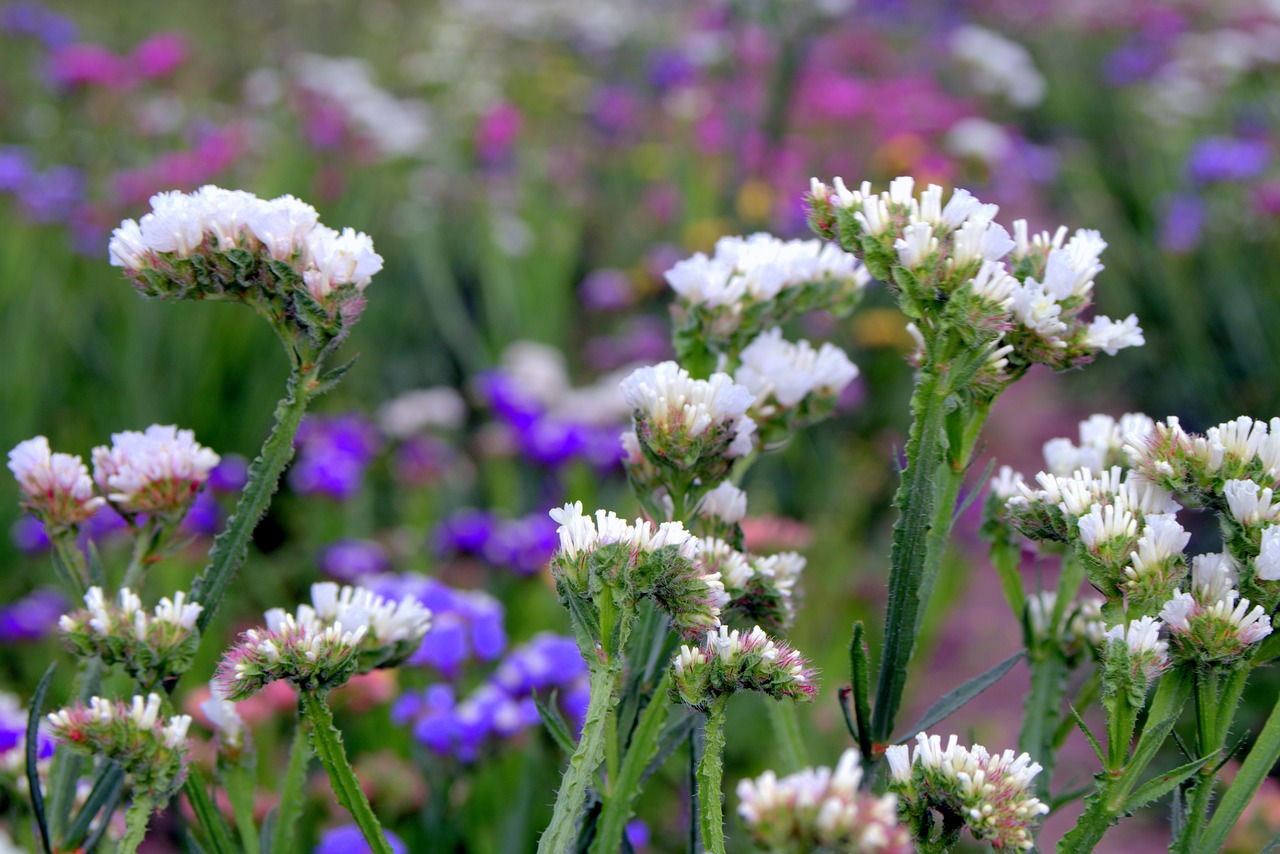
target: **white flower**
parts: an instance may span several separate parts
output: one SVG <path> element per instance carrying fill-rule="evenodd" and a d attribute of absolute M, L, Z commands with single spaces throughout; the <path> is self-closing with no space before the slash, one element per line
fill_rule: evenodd
<path fill-rule="evenodd" d="M 1133 568 L 1138 573 L 1154 571 L 1163 563 L 1173 557 L 1182 553 L 1190 539 L 1190 533 L 1185 531 L 1172 514 L 1151 514 L 1144 517 L 1145 526 L 1141 537 L 1137 543 L 1136 551 L 1131 554 Z"/>
<path fill-rule="evenodd" d="M 1223 488 L 1230 514 L 1242 525 L 1248 526 L 1264 522 L 1276 522 L 1280 517 L 1280 503 L 1272 504 L 1273 492 L 1272 488 L 1263 488 L 1251 480 L 1243 480 L 1233 479 L 1226 482 Z"/>
<path fill-rule="evenodd" d="M 1280 581 L 1280 525 L 1271 525 L 1263 530 L 1260 545 L 1260 553 L 1255 561 L 1256 576 L 1259 580 L 1270 581 Z"/>
<path fill-rule="evenodd" d="M 934 237 L 932 228 L 927 222 L 909 224 L 903 229 L 902 236 L 896 240 L 894 246 L 898 253 L 900 262 L 905 268 L 914 269 L 922 266 L 938 252 L 938 239 Z"/>
<path fill-rule="evenodd" d="M 367 61 L 353 57 L 327 57 L 303 52 L 290 58 L 290 68 L 297 86 L 336 107 L 359 133 L 373 143 L 380 153 L 388 158 L 421 155 L 430 138 L 430 114 L 425 102 L 414 99 L 398 99 L 378 86 L 374 80 L 372 68 Z"/>
<path fill-rule="evenodd" d="M 466 403 L 457 390 L 447 385 L 430 388 L 408 391 L 382 405 L 378 411 L 378 423 L 382 430 L 389 435 L 398 438 L 409 438 L 431 428 L 451 430 L 461 427 L 465 421 L 467 413 Z"/>
<path fill-rule="evenodd" d="M 1011 307 L 1014 315 L 1021 323 L 1033 332 L 1049 341 L 1054 342 L 1057 337 L 1068 329 L 1066 324 L 1059 319 L 1061 308 L 1058 302 L 1037 283 L 1035 279 L 1029 277 L 1024 285 L 1015 291 Z"/>
<path fill-rule="evenodd" d="M 699 515 L 713 516 L 729 524 L 740 523 L 745 516 L 747 508 L 746 493 L 728 481 L 724 481 L 715 488 L 706 493 L 699 502 L 696 511 Z"/>
<path fill-rule="evenodd" d="M 113 445 L 93 448 L 94 479 L 112 502 L 128 512 L 172 512 L 187 505 L 221 459 L 217 454 L 195 442 L 192 430 L 179 430 L 176 426 L 153 425 L 144 432 L 127 431 L 112 435 Z"/>
<path fill-rule="evenodd" d="M 373 276 L 383 268 L 383 258 L 374 251 L 372 240 L 368 235 L 348 227 L 340 233 L 325 226 L 317 225 L 306 234 L 303 246 L 306 268 L 302 275 L 308 290 L 315 299 L 322 300 L 337 287 L 351 283 L 363 291 Z"/>
<path fill-rule="evenodd" d="M 288 194 L 250 211 L 244 224 L 276 260 L 291 261 L 295 253 L 303 249 L 305 239 L 318 222 L 318 214 L 312 206 Z"/>
<path fill-rule="evenodd" d="M 970 69 L 972 85 L 982 94 L 1001 96 L 1015 107 L 1028 108 L 1036 106 L 1044 97 L 1046 85 L 1044 78 L 1037 69 L 1028 51 L 1021 45 L 996 32 L 973 25 L 964 25 L 953 31 L 950 41 L 951 53 Z"/>
<path fill-rule="evenodd" d="M 1121 321 L 1116 321 L 1104 316 L 1095 317 L 1087 330 L 1084 340 L 1085 346 L 1104 352 L 1112 357 L 1121 349 L 1130 347 L 1143 346 L 1145 342 L 1142 329 L 1139 327 L 1136 315 L 1131 314 Z"/>
<path fill-rule="evenodd" d="M 745 414 L 755 398 L 746 388 L 724 373 L 715 373 L 707 380 L 695 380 L 675 362 L 667 361 L 654 366 L 642 367 L 631 373 L 622 383 L 623 394 L 627 403 L 652 431 L 674 441 L 699 437 L 711 429 L 724 425 L 733 425 L 736 434 L 754 432 L 755 424 Z"/>
<path fill-rule="evenodd" d="M 816 392 L 825 396 L 836 396 L 858 375 L 858 371 L 842 350 L 826 342 L 816 352 L 806 340 L 792 344 L 784 340 L 780 329 L 775 327 L 756 337 L 741 353 L 741 365 L 733 378 L 760 401 L 771 396 L 783 407 L 796 406 L 807 396 Z"/>
<path fill-rule="evenodd" d="M 149 249 L 136 220 L 128 219 L 112 232 L 112 237 L 108 245 L 110 265 L 131 269 L 138 269 L 144 266 Z"/>
<path fill-rule="evenodd" d="M 993 260 L 984 260 L 977 274 L 968 284 L 975 295 L 994 303 L 1007 311 L 1013 303 L 1013 296 L 1019 286 L 1017 280 L 1010 275 L 1002 262 Z"/>
<path fill-rule="evenodd" d="M 38 436 L 20 443 L 8 453 L 8 467 L 13 473 L 24 496 L 23 505 L 46 521 L 57 526 L 77 524 L 89 518 L 105 503 L 105 499 L 95 495 L 93 483 L 80 457 L 52 452 L 46 437 Z"/>
<path fill-rule="evenodd" d="M 972 215 L 954 232 L 953 245 L 950 257 L 951 263 L 958 266 L 977 260 L 990 261 L 1000 261 L 1014 246 L 1014 242 L 1002 226 L 982 216 Z"/>
<path fill-rule="evenodd" d="M 233 747 L 239 747 L 243 742 L 245 724 L 243 719 L 236 710 L 237 704 L 228 700 L 212 695 L 199 706 L 201 710 L 216 730 L 226 745 Z"/>
<path fill-rule="evenodd" d="M 1109 640 L 1114 639 L 1124 641 L 1131 656 L 1140 656 L 1153 655 L 1158 659 L 1163 658 L 1167 660 L 1167 643 L 1158 637 L 1163 624 L 1154 617 L 1147 616 L 1130 623 L 1127 628 L 1123 625 L 1117 625 L 1105 632 L 1104 638 Z"/>
<path fill-rule="evenodd" d="M 1238 569 L 1234 560 L 1230 554 L 1224 552 L 1198 555 L 1192 558 L 1192 588 L 1198 600 L 1211 603 L 1227 599 L 1238 595 L 1235 588 L 1238 578 Z M 1266 579 L 1259 571 L 1259 577 Z"/>
<path fill-rule="evenodd" d="M 1000 468 L 996 477 L 992 478 L 989 488 L 992 495 L 1003 501 L 1019 494 L 1018 486 L 1024 482 L 1021 474 L 1014 471 L 1012 467 L 1005 465 Z"/>
<path fill-rule="evenodd" d="M 1137 521 L 1133 513 L 1126 509 L 1115 505 L 1103 506 L 1095 503 L 1088 514 L 1079 518 L 1078 528 L 1081 539 L 1088 548 L 1095 551 L 1102 544 L 1115 540 L 1132 538 L 1137 535 Z"/>
<path fill-rule="evenodd" d="M 204 225 L 201 207 L 189 196 L 179 191 L 170 191 L 153 195 L 150 200 L 152 211 L 141 218 L 138 232 L 147 248 L 157 252 L 173 253 L 182 258 L 187 258 L 202 243 Z M 128 228 L 122 224 L 122 229 Z"/>

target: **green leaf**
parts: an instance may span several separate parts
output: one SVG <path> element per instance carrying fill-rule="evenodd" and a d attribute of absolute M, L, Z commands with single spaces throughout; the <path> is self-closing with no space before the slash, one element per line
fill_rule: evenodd
<path fill-rule="evenodd" d="M 306 730 L 300 718 L 296 724 L 287 767 L 281 790 L 281 799 L 272 822 L 270 846 L 261 849 L 276 854 L 289 854 L 294 848 L 296 827 L 304 805 L 304 788 L 307 777 L 307 771 L 312 754 Z"/>
<path fill-rule="evenodd" d="M 42 787 L 38 774 L 38 737 L 39 725 L 43 717 L 44 702 L 56 668 L 56 662 L 49 665 L 39 683 L 33 696 L 28 715 L 26 734 L 26 773 L 33 808 L 41 842 L 45 851 L 51 854 L 52 849 Z"/>
<path fill-rule="evenodd" d="M 1221 848 L 1230 832 L 1280 757 L 1280 700 L 1275 706 L 1232 782 L 1223 794 L 1200 840 L 1205 851 L 1216 851 Z"/>
<path fill-rule="evenodd" d="M 95 817 L 105 809 L 105 815 L 111 815 L 122 796 L 125 774 L 116 762 L 103 762 L 97 773 L 93 787 L 80 811 L 62 839 L 62 848 L 75 849 L 88 834 Z"/>
<path fill-rule="evenodd" d="M 343 377 L 355 364 L 359 356 L 357 355 L 341 365 L 324 372 L 316 379 L 314 387 L 310 390 L 309 395 L 314 398 L 325 394 L 332 390 L 339 383 Z"/>
<path fill-rule="evenodd" d="M 1091 786 L 1084 786 L 1058 793 L 1049 800 L 1050 814 L 1054 813 L 1062 807 L 1074 802 L 1088 794 L 1094 788 Z"/>
<path fill-rule="evenodd" d="M 265 816 L 259 834 L 259 847 L 261 851 L 272 851 L 278 813 L 278 807 L 272 807 Z"/>
<path fill-rule="evenodd" d="M 190 764 L 187 778 L 183 787 L 198 823 L 204 832 L 213 854 L 236 854 L 237 850 L 225 821 L 209 796 L 203 775 L 198 767 Z"/>
<path fill-rule="evenodd" d="M 87 563 L 89 580 L 90 586 L 97 586 L 105 589 L 106 584 L 105 577 L 105 569 L 96 545 L 91 539 L 87 544 Z"/>
<path fill-rule="evenodd" d="M 569 731 L 566 723 L 558 708 L 554 705 L 556 698 L 556 692 L 552 692 L 549 704 L 533 691 L 532 696 L 536 707 L 549 733 L 557 744 L 566 754 L 571 756 L 576 748 L 576 744 Z"/>
<path fill-rule="evenodd" d="M 1127 798 L 1121 810 L 1126 814 L 1130 814 L 1174 790 L 1198 771 L 1212 758 L 1212 755 L 1194 760 L 1161 775 L 1156 776 L 1142 785 Z"/>
<path fill-rule="evenodd" d="M 851 691 L 853 719 L 850 729 L 866 762 L 874 756 L 870 722 L 869 654 L 865 638 L 865 626 L 860 620 L 854 623 L 849 646 Z M 847 724 L 849 711 L 848 705 L 842 702 Z"/>
<path fill-rule="evenodd" d="M 699 717 L 696 713 L 689 712 L 680 718 L 668 724 L 658 740 L 658 748 L 644 770 L 641 779 L 646 780 L 659 770 L 679 747 L 687 741 L 689 737 L 697 728 Z"/>
<path fill-rule="evenodd" d="M 903 742 L 941 722 L 998 681 L 1013 668 L 1016 663 L 1024 657 L 1025 652 L 1019 651 L 982 674 L 972 678 L 945 695 L 931 706 L 920 719 L 898 742 Z"/>
<path fill-rule="evenodd" d="M 663 680 L 652 693 L 648 703 L 640 713 L 636 728 L 610 793 L 607 797 L 596 825 L 597 836 L 592 850 L 607 854 L 619 850 L 625 837 L 625 825 L 634 812 L 634 805 L 642 790 L 642 785 L 646 777 L 644 771 L 659 747 L 659 736 L 672 704 L 666 692 L 671 678 L 669 669 L 664 672 Z"/>
<path fill-rule="evenodd" d="M 1105 756 L 1101 744 L 1088 727 L 1073 704 L 1069 704 L 1069 713 L 1081 731 L 1086 737 L 1100 763 L 1105 763 Z"/>
<path fill-rule="evenodd" d="M 323 306 L 314 299 L 303 288 L 297 288 L 293 294 L 293 301 L 294 313 L 300 323 L 314 335 L 318 336 L 333 325 L 333 320 Z"/>

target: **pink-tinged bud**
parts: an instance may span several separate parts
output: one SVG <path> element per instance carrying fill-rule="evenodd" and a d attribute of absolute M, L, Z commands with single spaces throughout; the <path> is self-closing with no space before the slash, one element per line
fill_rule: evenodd
<path fill-rule="evenodd" d="M 9 454 L 8 466 L 17 480 L 23 495 L 21 505 L 55 531 L 75 526 L 93 516 L 105 502 L 95 491 L 87 469 L 79 456 L 51 452 L 47 437 L 38 436 L 18 444 Z"/>

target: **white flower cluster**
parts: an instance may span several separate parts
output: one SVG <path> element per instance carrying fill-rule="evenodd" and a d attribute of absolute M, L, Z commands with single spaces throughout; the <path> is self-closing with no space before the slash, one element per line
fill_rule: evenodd
<path fill-rule="evenodd" d="M 862 290 L 870 280 L 870 276 L 854 257 L 835 246 L 816 240 L 798 240 L 784 241 L 765 233 L 758 233 L 745 237 L 725 237 L 718 240 L 712 257 L 700 253 L 679 262 L 665 274 L 667 281 L 679 297 L 690 304 L 740 309 L 748 304 L 773 300 L 784 290 L 819 280 L 844 280 L 855 290 Z"/>
<path fill-rule="evenodd" d="M 121 589 L 114 604 L 107 603 L 102 587 L 91 586 L 84 596 L 86 611 L 83 615 L 66 614 L 59 619 L 59 626 L 65 632 L 88 631 L 103 637 L 130 634 L 136 641 L 148 641 L 159 631 L 166 634 L 185 633 L 191 630 L 203 608 L 200 604 L 186 601 L 186 592 L 178 591 L 173 598 L 163 597 L 149 616 L 143 608 L 140 598 L 127 587 Z"/>
<path fill-rule="evenodd" d="M 311 591 L 312 605 L 301 604 L 294 615 L 277 608 L 265 613 L 266 626 L 270 632 L 282 632 L 290 622 L 304 628 L 310 633 L 317 634 L 330 627 L 337 626 L 346 631 L 360 632 L 365 645 L 372 648 L 405 644 L 415 649 L 430 628 L 432 612 L 410 596 L 394 602 L 366 588 L 327 582 L 312 584 Z"/>
<path fill-rule="evenodd" d="M 972 24 L 966 24 L 955 29 L 949 38 L 952 56 L 969 68 L 973 86 L 981 93 L 1002 97 L 1015 107 L 1030 108 L 1039 104 L 1045 96 L 1046 83 L 1026 48 L 998 33 Z"/>
<path fill-rule="evenodd" d="M 13 473 L 23 494 L 22 505 L 51 527 L 63 528 L 83 522 L 95 514 L 105 503 L 105 499 L 96 494 L 86 466 L 80 457 L 62 453 L 53 453 L 46 437 L 38 436 L 19 443 L 8 453 L 8 467 Z"/>
<path fill-rule="evenodd" d="M 957 189 L 943 206 L 941 186 L 931 184 L 916 198 L 914 178 L 902 176 L 890 182 L 887 192 L 874 193 L 870 182 L 863 182 L 857 190 L 850 190 L 839 177 L 829 187 L 813 178 L 810 197 L 820 218 L 827 216 L 823 211 L 848 210 L 862 233 L 874 240 L 892 239 L 898 263 L 909 270 L 975 270 L 965 284 L 969 292 L 1016 320 L 1020 328 L 1039 341 L 1039 361 L 1055 359 L 1055 350 L 1077 349 L 1089 354 L 1097 350 L 1113 355 L 1120 349 L 1145 343 L 1134 315 L 1120 322 L 1099 316 L 1086 328 L 1080 326 L 1076 316 L 1089 303 L 1095 275 L 1103 269 L 1097 258 L 1106 245 L 1096 230 L 1080 230 L 1067 241 L 1065 226 L 1051 236 L 1047 232 L 1030 238 L 1025 220 L 1015 221 L 1013 236 L 994 220 L 999 206 L 982 203 L 964 189 Z M 1003 260 L 1007 256 L 1018 265 L 1018 276 L 1012 275 Z M 838 222 L 823 227 L 834 228 L 833 237 L 839 234 Z M 997 316 L 993 329 L 1003 324 Z"/>
<path fill-rule="evenodd" d="M 1123 451 L 1129 443 L 1141 440 L 1152 432 L 1155 424 L 1150 417 L 1140 413 L 1126 413 L 1118 419 L 1106 414 L 1096 414 L 1079 423 L 1079 445 L 1064 437 L 1052 439 L 1044 444 L 1043 451 L 1048 471 L 1057 476 L 1064 477 L 1077 470 L 1087 468 L 1093 471 L 1105 471 L 1111 466 L 1128 462 Z"/>
<path fill-rule="evenodd" d="M 1049 811 L 1049 807 L 1031 794 L 1032 782 L 1043 768 L 1026 753 L 1016 755 L 1011 749 L 993 756 L 982 745 L 962 746 L 953 734 L 944 749 L 938 735 L 929 736 L 924 732 L 917 734 L 914 754 L 907 745 L 889 746 L 884 753 L 891 773 L 890 788 L 914 807 L 922 800 L 925 806 L 942 806 L 962 817 L 971 833 L 979 840 L 988 840 L 997 848 L 1033 849 L 1032 826 Z"/>
<path fill-rule="evenodd" d="M 321 302 L 340 286 L 351 285 L 361 292 L 384 264 L 368 235 L 346 228 L 341 233 L 319 223 L 317 210 L 289 194 L 267 202 L 245 191 L 231 191 L 207 184 L 192 194 L 171 191 L 155 195 L 149 200 L 153 210 L 138 221 L 126 220 L 114 231 L 109 246 L 110 263 L 134 272 L 148 267 L 157 254 L 172 255 L 179 259 L 189 259 L 206 244 L 219 251 L 261 247 L 273 260 L 296 263 L 310 295 Z"/>
<path fill-rule="evenodd" d="M 780 778 L 771 770 L 754 779 L 744 779 L 738 784 L 739 812 L 758 845 L 769 850 L 824 850 L 858 852 L 862 854 L 906 854 L 914 850 L 909 832 L 897 822 L 897 797 L 892 794 L 877 796 L 858 792 L 863 776 L 858 752 L 846 749 L 834 770 L 825 767 L 807 768 Z"/>
<path fill-rule="evenodd" d="M 295 84 L 310 95 L 338 109 L 359 135 L 371 142 L 385 158 L 421 156 L 430 136 L 430 120 L 427 105 L 420 100 L 398 99 L 374 83 L 373 69 L 365 60 L 353 57 L 328 57 L 302 52 L 290 58 L 290 66 Z"/>
<path fill-rule="evenodd" d="M 612 511 L 598 510 L 594 517 L 584 514 L 582 502 L 574 502 L 549 511 L 549 516 L 559 524 L 558 532 L 561 554 L 570 559 L 576 559 L 603 546 L 619 543 L 625 544 L 630 551 L 650 553 L 664 547 L 676 546 L 680 557 L 691 562 L 696 561 L 701 548 L 701 541 L 686 530 L 680 521 L 660 523 L 656 529 L 647 520 L 637 519 L 634 524 L 629 524 Z"/>
<path fill-rule="evenodd" d="M 643 429 L 650 437 L 649 445 L 673 451 L 715 430 L 729 430 L 728 456 L 742 456 L 752 451 L 755 422 L 745 414 L 756 399 L 744 386 L 737 383 L 727 374 L 715 373 L 707 380 L 694 379 L 674 361 L 665 361 L 657 365 L 638 368 L 622 381 L 624 399 L 637 415 L 637 433 Z"/>
<path fill-rule="evenodd" d="M 1125 625 L 1119 624 L 1106 631 L 1103 637 L 1104 641 L 1117 640 L 1125 643 L 1133 678 L 1140 676 L 1144 680 L 1141 684 L 1146 688 L 1155 679 L 1169 668 L 1168 643 L 1160 638 L 1160 632 L 1164 625 L 1161 621 L 1151 616 L 1147 616 Z"/>
<path fill-rule="evenodd" d="M 1132 525 L 1135 534 L 1139 518 L 1151 514 L 1172 514 L 1182 509 L 1170 492 L 1131 470 L 1125 471 L 1119 466 L 1113 466 L 1095 476 L 1090 468 L 1080 468 L 1067 477 L 1045 472 L 1037 473 L 1038 490 L 1021 481 L 1016 483 L 1017 494 L 1008 499 L 1009 508 L 1014 509 L 1032 502 L 1038 502 L 1055 506 L 1065 514 L 1075 517 L 1092 517 L 1088 523 L 1081 522 L 1081 534 L 1091 546 L 1109 538 L 1108 533 L 1127 529 Z M 1109 516 L 1103 512 L 1108 506 L 1115 509 Z"/>
<path fill-rule="evenodd" d="M 740 354 L 741 365 L 734 374 L 734 380 L 755 396 L 758 408 L 770 399 L 783 408 L 795 407 L 812 394 L 835 399 L 859 373 L 842 349 L 825 342 L 815 351 L 808 341 L 792 343 L 783 339 L 781 329 L 775 327 L 756 337 Z"/>
<path fill-rule="evenodd" d="M 197 444 L 192 430 L 180 430 L 175 426 L 152 425 L 143 432 L 129 431 L 113 434 L 111 446 L 100 446 L 93 449 L 94 479 L 110 501 L 124 513 L 173 513 L 185 510 L 220 459 L 214 451 Z"/>
<path fill-rule="evenodd" d="M 1176 589 L 1161 609 L 1160 616 L 1169 629 L 1170 636 L 1183 658 L 1195 661 L 1213 661 L 1232 660 L 1243 654 L 1245 649 L 1273 633 L 1271 620 L 1262 605 L 1253 605 L 1248 598 L 1242 598 L 1237 588 L 1238 568 L 1233 558 L 1225 552 L 1196 556 L 1192 561 L 1191 592 Z M 1258 576 L 1261 580 L 1278 580 L 1264 577 L 1260 572 Z"/>
<path fill-rule="evenodd" d="M 745 518 L 747 507 L 747 498 L 746 493 L 727 480 L 722 482 L 702 496 L 695 510 L 696 515 L 714 518 L 730 525 L 739 523 Z"/>
<path fill-rule="evenodd" d="M 216 731 L 223 747 L 234 750 L 243 746 L 246 729 L 245 722 L 237 710 L 237 704 L 211 693 L 210 697 L 201 703 L 200 709 Z"/>
<path fill-rule="evenodd" d="M 456 389 L 448 385 L 408 391 L 385 403 L 378 409 L 378 425 L 389 436 L 401 439 L 409 438 L 433 429 L 452 430 L 460 428 L 465 422 L 467 415 L 467 404 Z"/>
<path fill-rule="evenodd" d="M 152 730 L 159 722 L 161 699 L 158 694 L 152 693 L 145 698 L 136 694 L 128 707 L 101 697 L 92 697 L 83 717 L 89 720 L 104 724 L 119 720 L 126 720 L 141 730 Z M 170 718 L 161 728 L 159 734 L 164 746 L 174 748 L 184 745 L 192 718 L 188 715 L 179 715 Z M 48 721 L 56 728 L 66 731 L 73 728 L 80 720 L 75 709 L 62 709 L 47 716 Z"/>
<path fill-rule="evenodd" d="M 1220 104 L 1224 93 L 1252 72 L 1280 65 L 1280 13 L 1273 3 L 1262 2 L 1239 7 L 1232 4 L 1207 7 L 1206 11 L 1222 10 L 1227 20 L 1214 29 L 1190 28 L 1175 35 L 1161 51 L 1167 58 L 1143 87 L 1143 96 L 1137 100 L 1157 122 L 1167 125 L 1177 125 L 1208 114 Z"/>
<path fill-rule="evenodd" d="M 704 710 L 712 699 L 747 690 L 763 692 L 776 699 L 811 700 L 817 694 L 816 674 L 801 654 L 782 641 L 774 641 L 758 624 L 746 633 L 723 625 L 707 630 L 700 646 L 682 645 L 672 663 L 674 694 L 690 707 Z"/>
<path fill-rule="evenodd" d="M 1070 657 L 1083 650 L 1085 644 L 1094 647 L 1102 646 L 1106 626 L 1101 615 L 1101 605 L 1106 601 L 1099 597 L 1090 597 L 1066 604 L 1055 625 L 1053 619 L 1057 604 L 1057 594 L 1053 591 L 1042 591 L 1027 597 L 1026 603 L 1028 622 L 1032 634 L 1036 639 L 1058 642 Z"/>

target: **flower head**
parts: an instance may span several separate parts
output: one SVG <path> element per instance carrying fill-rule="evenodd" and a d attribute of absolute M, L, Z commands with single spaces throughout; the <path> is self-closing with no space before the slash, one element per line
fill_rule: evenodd
<path fill-rule="evenodd" d="M 160 716 L 161 697 L 153 692 L 146 697 L 136 696 L 128 703 L 93 697 L 88 705 L 75 705 L 47 715 L 53 737 L 75 751 L 104 756 L 118 763 L 132 778 L 134 787 L 165 800 L 179 788 L 185 776 L 187 756 L 186 734 L 192 719 L 186 714 L 163 720 Z"/>
<path fill-rule="evenodd" d="M 914 752 L 908 765 L 905 746 L 889 748 L 894 754 L 886 753 L 891 768 L 890 790 L 898 794 L 908 811 L 935 809 L 960 818 L 976 839 L 989 842 L 994 848 L 1029 850 L 1034 847 L 1033 829 L 1040 816 L 1048 813 L 1049 807 L 1031 794 L 1032 781 L 1043 769 L 1025 753 L 1017 755 L 1010 749 L 998 755 L 991 754 L 981 745 L 961 746 L 953 734 L 944 749 L 939 736 L 917 733 Z"/>
<path fill-rule="evenodd" d="M 908 830 L 898 824 L 896 795 L 876 796 L 858 791 L 863 775 L 857 751 L 846 750 L 833 770 L 825 767 L 808 768 L 780 778 L 771 770 L 754 779 L 745 779 L 738 784 L 739 814 L 748 826 L 757 845 L 768 850 L 825 850 L 859 852 L 863 854 L 907 854 L 915 850 Z"/>
<path fill-rule="evenodd" d="M 184 514 L 220 459 L 217 454 L 197 443 L 191 430 L 180 430 L 174 426 L 153 425 L 143 432 L 127 431 L 112 435 L 112 446 L 99 446 L 93 450 L 94 479 L 120 513 L 130 515 L 144 513 L 176 518 Z"/>
<path fill-rule="evenodd" d="M 684 644 L 672 663 L 673 679 L 672 696 L 690 707 L 705 711 L 714 699 L 742 691 L 758 691 L 776 699 L 812 700 L 817 692 L 816 675 L 804 657 L 783 642 L 771 639 L 758 625 L 746 634 L 722 625 L 718 629 L 708 630 L 702 644 L 694 648 Z"/>
<path fill-rule="evenodd" d="M 85 608 L 62 616 L 59 625 L 65 644 L 82 657 L 100 656 L 105 664 L 122 664 L 127 672 L 143 685 L 150 686 L 186 671 L 192 665 L 199 643 L 199 636 L 195 628 L 196 621 L 203 608 L 199 603 L 186 602 L 186 594 L 181 590 L 171 598 L 163 597 L 150 615 L 143 609 L 141 601 L 129 588 L 122 588 L 114 601 L 107 601 L 102 588 L 93 585 L 84 596 Z"/>
<path fill-rule="evenodd" d="M 1271 619 L 1260 605 L 1254 605 L 1247 599 L 1240 599 L 1238 592 L 1233 589 L 1215 601 L 1197 598 L 1192 594 L 1175 590 L 1173 598 L 1164 604 L 1159 616 L 1168 625 L 1170 641 L 1181 660 L 1197 662 L 1227 662 L 1238 660 L 1250 647 L 1272 633 Z M 1210 588 L 1200 587 L 1202 597 Z"/>
<path fill-rule="evenodd" d="M 42 435 L 19 443 L 9 453 L 8 466 L 17 480 L 22 493 L 21 506 L 33 514 L 54 531 L 67 529 L 89 519 L 105 504 L 105 499 L 95 494 L 93 483 L 80 457 L 51 451 L 47 438 Z"/>

